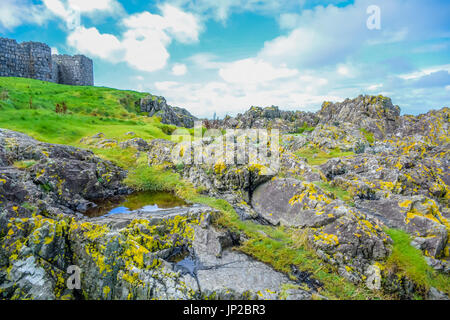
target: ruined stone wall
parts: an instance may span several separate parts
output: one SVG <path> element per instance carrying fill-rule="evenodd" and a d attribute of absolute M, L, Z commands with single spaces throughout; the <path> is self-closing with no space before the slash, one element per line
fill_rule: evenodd
<path fill-rule="evenodd" d="M 67 55 L 52 55 L 53 65 L 53 75 L 56 82 L 61 84 L 74 85 L 81 85 L 90 86 L 94 85 L 93 68 L 93 64 L 92 60 L 84 56 L 80 55 L 71 56 Z"/>
<path fill-rule="evenodd" d="M 83 85 L 90 86 L 94 85 L 93 66 L 92 60 L 84 56 L 80 55 L 71 56 L 65 55 L 51 55 L 51 50 L 49 46 L 43 43 L 31 42 L 18 43 L 12 39 L 0 38 L 0 77 L 18 77 L 29 78 L 69 85 Z"/>
<path fill-rule="evenodd" d="M 52 66 L 51 49 L 46 44 L 34 42 L 26 42 L 19 44 L 14 40 L 3 38 L 0 38 L 0 76 L 9 77 L 21 77 L 37 79 L 45 81 L 52 81 Z"/>

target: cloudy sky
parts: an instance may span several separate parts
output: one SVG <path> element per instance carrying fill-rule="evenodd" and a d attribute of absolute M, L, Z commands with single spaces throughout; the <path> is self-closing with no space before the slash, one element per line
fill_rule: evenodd
<path fill-rule="evenodd" d="M 265 106 L 276 105 L 285 110 L 317 110 L 323 101 L 338 101 L 364 94 L 381 94 L 391 97 L 402 109 L 403 113 L 416 114 L 450 105 L 450 1 L 446 0 L 336 0 L 332 1 L 308 0 L 166 0 L 154 1 L 132 0 L 0 0 L 0 36 L 14 38 L 20 41 L 40 41 L 49 44 L 54 52 L 70 54 L 81 53 L 93 58 L 96 85 L 149 92 L 153 94 L 165 96 L 169 104 L 186 108 L 195 115 L 211 117 L 215 111 L 221 117 L 245 111 L 252 105 Z"/>

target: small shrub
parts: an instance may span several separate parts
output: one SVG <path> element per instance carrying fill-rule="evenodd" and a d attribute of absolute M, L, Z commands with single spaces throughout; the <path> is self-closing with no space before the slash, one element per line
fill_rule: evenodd
<path fill-rule="evenodd" d="M 66 114 L 68 109 L 66 102 L 62 102 L 61 104 L 57 103 L 55 106 L 55 113 L 60 114 Z"/>
<path fill-rule="evenodd" d="M 361 128 L 360 131 L 364 136 L 367 142 L 370 142 L 368 143 L 373 144 L 375 140 L 374 135 L 372 132 L 370 132 L 363 128 Z"/>
<path fill-rule="evenodd" d="M 38 162 L 34 160 L 26 160 L 24 161 L 20 161 L 14 162 L 13 166 L 19 169 L 27 169 L 33 166 Z"/>
<path fill-rule="evenodd" d="M 361 154 L 365 152 L 365 147 L 366 147 L 364 143 L 362 141 L 358 141 L 355 146 L 354 149 L 355 154 Z"/>
<path fill-rule="evenodd" d="M 43 184 L 40 185 L 40 186 L 43 191 L 48 193 L 49 192 L 53 191 L 53 189 L 51 185 L 47 183 Z"/>
<path fill-rule="evenodd" d="M 314 131 L 315 127 L 311 127 L 305 122 L 304 122 L 302 127 L 298 128 L 296 132 L 296 133 L 301 134 L 305 132 L 310 132 Z"/>
<path fill-rule="evenodd" d="M 0 100 L 4 101 L 9 99 L 9 93 L 5 88 L 0 94 Z"/>

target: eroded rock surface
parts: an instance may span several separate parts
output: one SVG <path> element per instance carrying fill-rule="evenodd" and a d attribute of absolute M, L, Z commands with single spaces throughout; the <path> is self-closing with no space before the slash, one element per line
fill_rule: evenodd
<path fill-rule="evenodd" d="M 161 117 L 161 121 L 162 123 L 175 125 L 181 127 L 192 128 L 194 125 L 194 121 L 197 119 L 193 116 L 185 109 L 177 107 L 168 106 L 164 97 L 150 96 L 141 99 L 140 104 L 140 111 L 148 113 L 149 116 L 157 116 Z"/>
<path fill-rule="evenodd" d="M 2 239 L 2 252 L 7 254 L 1 258 L 0 273 L 1 284 L 0 293 L 1 298 L 62 299 L 72 299 L 79 295 L 89 299 L 190 299 L 201 298 L 256 299 L 260 298 L 275 299 L 293 297 L 297 299 L 311 299 L 311 293 L 300 289 L 292 290 L 295 283 L 266 265 L 231 249 L 240 241 L 226 232 L 218 231 L 209 223 L 214 210 L 207 207 L 195 206 L 191 208 L 183 208 L 151 212 L 141 210 L 131 213 L 92 219 L 80 219 L 61 217 L 51 219 L 36 215 L 30 218 L 20 218 L 3 211 L 0 215 L 0 232 L 8 234 Z M 68 290 L 66 286 L 68 275 L 65 271 L 71 265 L 75 265 L 81 269 L 81 289 L 77 291 Z M 284 290 L 286 284 L 291 284 L 289 292 Z"/>
<path fill-rule="evenodd" d="M 256 212 L 273 225 L 282 225 L 305 228 L 309 228 L 309 241 L 323 259 L 338 266 L 340 274 L 353 281 L 358 282 L 372 272 L 370 268 L 375 261 L 385 259 L 390 253 L 391 239 L 386 235 L 377 221 L 354 208 L 349 207 L 339 200 L 334 199 L 329 195 L 313 184 L 293 179 L 275 179 L 258 187 L 253 195 L 252 204 Z"/>
<path fill-rule="evenodd" d="M 121 182 L 127 173 L 110 162 L 96 157 L 92 152 L 72 147 L 39 142 L 23 134 L 12 131 L 0 129 L 0 159 L 2 166 L 0 170 L 0 208 L 11 210 L 19 205 L 34 213 L 48 212 L 54 214 L 62 213 L 71 214 L 78 212 L 84 212 L 95 205 L 93 202 L 120 194 L 125 194 L 130 191 Z"/>

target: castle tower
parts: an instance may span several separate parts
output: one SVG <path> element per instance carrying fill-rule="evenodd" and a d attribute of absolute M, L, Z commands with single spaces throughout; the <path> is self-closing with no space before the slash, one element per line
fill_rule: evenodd
<path fill-rule="evenodd" d="M 0 38 L 0 77 L 18 77 L 29 78 L 69 85 L 81 85 L 90 86 L 94 85 L 93 64 L 92 60 L 82 55 L 69 56 L 67 55 L 51 55 L 51 50 L 49 46 L 43 43 L 35 42 L 26 42 L 19 44 L 13 39 Z"/>
<path fill-rule="evenodd" d="M 52 66 L 51 49 L 46 44 L 35 42 L 27 42 L 19 44 L 13 39 L 0 38 L 0 76 L 9 77 L 20 77 L 37 79 L 45 81 L 52 81 Z"/>
<path fill-rule="evenodd" d="M 53 76 L 56 82 L 61 84 L 74 85 L 79 85 L 90 86 L 94 85 L 93 66 L 93 61 L 90 59 L 82 55 L 68 56 L 70 55 L 52 55 L 53 67 Z"/>

